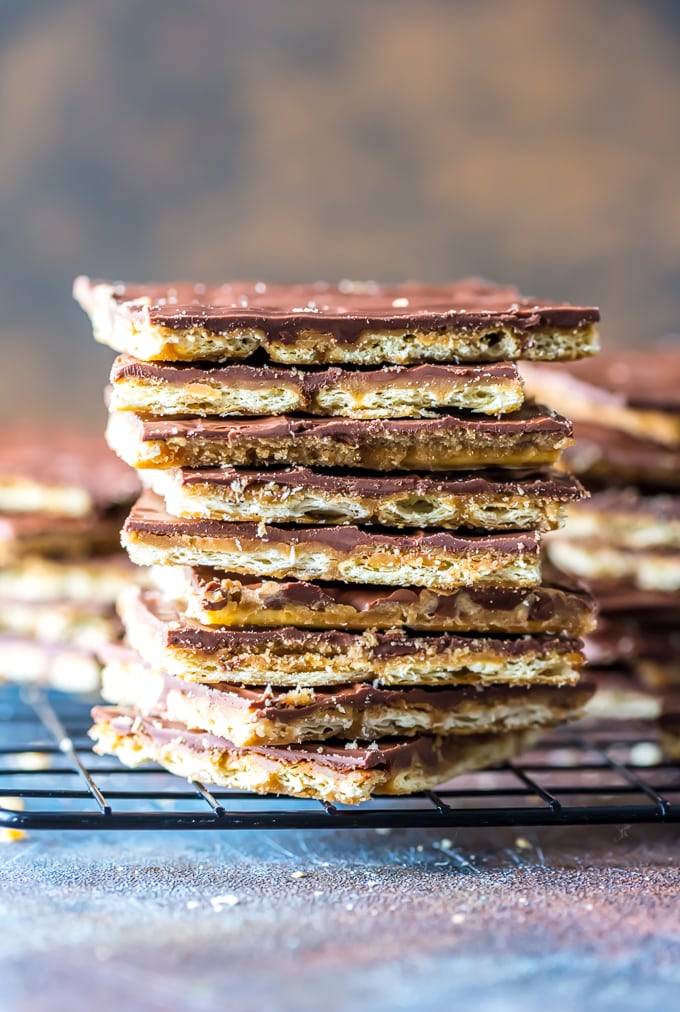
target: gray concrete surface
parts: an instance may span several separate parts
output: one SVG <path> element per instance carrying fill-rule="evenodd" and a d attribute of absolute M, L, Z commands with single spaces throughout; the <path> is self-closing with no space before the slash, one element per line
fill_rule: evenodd
<path fill-rule="evenodd" d="M 461 831 L 446 839 L 439 832 L 213 833 L 34 834 L 0 849 L 0 1007 L 15 1012 L 102 1012 L 109 1009 L 205 1012 L 214 1009 L 310 1012 L 360 1008 L 380 1012 L 474 1008 L 478 1012 L 589 1009 L 640 1010 L 675 1007 L 680 981 L 680 918 L 677 826 L 655 828 Z"/>

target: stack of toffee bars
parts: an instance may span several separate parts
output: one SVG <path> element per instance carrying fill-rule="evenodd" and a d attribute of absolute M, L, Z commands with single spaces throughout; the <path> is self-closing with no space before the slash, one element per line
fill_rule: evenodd
<path fill-rule="evenodd" d="M 0 434 L 0 681 L 37 683 L 70 692 L 96 692 L 100 686 L 99 646 L 120 637 L 120 623 L 114 608 L 118 593 L 133 579 L 136 571 L 120 548 L 119 531 L 123 518 L 139 493 L 138 478 L 113 455 L 101 438 L 47 425 L 43 429 L 5 428 Z"/>
<path fill-rule="evenodd" d="M 579 714 L 593 691 L 578 680 L 583 658 L 581 636 L 594 626 L 592 599 L 580 587 L 540 570 L 541 532 L 559 527 L 565 505 L 584 495 L 579 481 L 552 468 L 572 437 L 568 420 L 525 399 L 514 359 L 569 360 L 597 351 L 597 309 L 535 303 L 512 289 L 474 280 L 441 287 L 363 284 L 273 286 L 262 283 L 160 286 L 118 286 L 79 278 L 74 293 L 91 319 L 96 338 L 120 352 L 110 376 L 108 440 L 122 459 L 140 471 L 146 489 L 124 524 L 123 541 L 134 563 L 153 568 L 154 590 L 128 589 L 119 602 L 128 646 L 111 650 L 103 679 L 108 706 L 93 710 L 96 748 L 132 765 L 152 759 L 182 776 L 227 787 L 355 804 L 377 793 L 406 793 L 435 786 L 456 774 L 494 764 L 519 753 L 547 727 Z"/>
<path fill-rule="evenodd" d="M 547 540 L 548 555 L 560 569 L 586 581 L 600 606 L 597 629 L 586 637 L 586 655 L 599 688 L 592 712 L 616 718 L 662 718 L 662 738 L 670 751 L 674 732 L 676 755 L 680 751 L 680 345 L 666 340 L 639 350 L 616 349 L 589 361 L 571 363 L 559 371 L 549 366 L 522 366 L 529 390 L 560 410 L 568 411 L 575 422 L 575 443 L 565 454 L 565 462 L 589 485 L 591 498 L 568 508 L 568 524 Z"/>

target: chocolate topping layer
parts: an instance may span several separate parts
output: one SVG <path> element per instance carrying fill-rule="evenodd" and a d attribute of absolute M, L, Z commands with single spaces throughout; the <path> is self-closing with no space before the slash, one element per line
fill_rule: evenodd
<path fill-rule="evenodd" d="M 519 410 L 509 415 L 496 418 L 482 417 L 464 413 L 446 413 L 432 419 L 371 420 L 338 418 L 325 419 L 283 416 L 258 419 L 182 418 L 145 418 L 135 415 L 141 427 L 141 438 L 145 441 L 177 437 L 187 440 L 197 438 L 228 442 L 240 436 L 251 438 L 298 438 L 307 433 L 357 444 L 369 436 L 388 434 L 429 433 L 466 429 L 484 436 L 498 437 L 537 432 L 554 434 L 557 439 L 569 439 L 573 433 L 571 423 L 548 409 L 531 403 L 526 403 Z"/>
<path fill-rule="evenodd" d="M 303 370 L 297 367 L 240 365 L 220 365 L 209 362 L 192 364 L 141 361 L 129 355 L 121 355 L 114 361 L 109 380 L 113 383 L 129 378 L 174 384 L 205 381 L 217 384 L 242 385 L 270 383 L 281 383 L 297 387 L 305 397 L 311 396 L 323 388 L 340 385 L 353 388 L 368 388 L 405 381 L 411 384 L 426 384 L 433 381 L 473 384 L 478 381 L 490 384 L 507 380 L 515 382 L 518 378 L 517 366 L 509 362 L 468 365 L 444 365 L 396 366 L 377 369 L 310 368 Z"/>
<path fill-rule="evenodd" d="M 349 773 L 355 770 L 383 769 L 394 770 L 405 768 L 417 760 L 424 768 L 436 766 L 440 758 L 441 739 L 425 736 L 384 739 L 378 744 L 373 742 L 362 747 L 348 748 L 342 743 L 304 744 L 285 746 L 237 746 L 227 740 L 206 732 L 193 731 L 180 724 L 171 722 L 160 716 L 143 716 L 130 708 L 94 706 L 92 716 L 95 723 L 108 724 L 122 737 L 142 733 L 159 745 L 175 743 L 198 753 L 213 750 L 227 751 L 233 754 L 250 754 L 287 764 L 309 762 L 330 768 L 341 773 Z"/>
<path fill-rule="evenodd" d="M 379 472 L 357 474 L 341 469 L 322 471 L 301 467 L 266 470 L 254 470 L 226 466 L 222 468 L 180 469 L 176 471 L 177 479 L 182 486 L 206 484 L 237 487 L 243 490 L 256 486 L 272 484 L 294 489 L 318 489 L 360 496 L 387 496 L 401 493 L 410 494 L 424 494 L 440 492 L 463 496 L 528 496 L 571 501 L 580 500 L 585 494 L 582 485 L 571 476 L 555 470 L 537 471 L 521 470 L 503 471 L 485 470 L 481 472 L 437 472 L 433 474 L 401 474 L 397 477 L 390 477 Z"/>
<path fill-rule="evenodd" d="M 366 331 L 429 331 L 458 329 L 466 331 L 487 330 L 497 325 L 528 333 L 547 327 L 574 329 L 600 320 L 597 308 L 542 303 L 521 295 L 516 288 L 472 278 L 448 285 L 430 286 L 414 283 L 395 285 L 343 282 L 336 286 L 325 283 L 285 285 L 246 281 L 214 285 L 176 283 L 169 285 L 111 285 L 110 296 L 117 312 L 125 315 L 136 326 L 152 325 L 175 330 L 201 328 L 217 334 L 245 328 L 263 332 L 269 340 L 293 345 L 306 331 L 331 334 L 336 342 L 353 343 Z M 87 311 L 93 303 L 96 283 L 81 277 L 75 283 L 75 295 Z"/>
<path fill-rule="evenodd" d="M 491 611 L 509 612 L 520 606 L 525 606 L 528 621 L 548 620 L 554 616 L 560 604 L 551 592 L 555 590 L 577 596 L 586 602 L 590 599 L 582 584 L 556 571 L 547 561 L 543 567 L 543 585 L 533 588 L 502 588 L 469 587 L 448 593 L 412 588 L 394 589 L 323 582 L 260 580 L 254 577 L 218 573 L 214 570 L 202 567 L 188 570 L 191 582 L 206 609 L 219 610 L 229 601 L 238 596 L 238 587 L 265 588 L 262 606 L 275 609 L 298 603 L 312 609 L 321 609 L 325 606 L 335 604 L 346 605 L 360 612 L 370 612 L 387 602 L 398 601 L 406 604 L 421 602 L 429 614 L 453 617 L 460 612 L 465 612 L 470 602 Z"/>
<path fill-rule="evenodd" d="M 294 690 L 269 687 L 263 689 L 240 686 L 225 682 L 207 684 L 190 682 L 163 672 L 163 689 L 158 701 L 158 708 L 164 707 L 167 694 L 172 689 L 188 697 L 204 697 L 276 722 L 292 722 L 331 707 L 358 709 L 372 707 L 400 705 L 406 707 L 422 704 L 443 709 L 452 709 L 468 699 L 481 707 L 500 699 L 512 703 L 525 703 L 530 706 L 534 700 L 563 705 L 569 700 L 574 707 L 593 690 L 587 683 L 581 682 L 576 686 L 555 686 L 546 685 L 524 686 L 500 685 L 478 686 L 387 688 L 365 683 L 358 683 L 332 688 L 305 688 L 301 694 Z M 132 664 L 141 677 L 151 669 L 127 647 L 113 645 L 100 651 L 102 662 Z"/>
<path fill-rule="evenodd" d="M 252 540 L 293 546 L 303 543 L 316 543 L 343 551 L 351 551 L 361 545 L 384 545 L 396 549 L 425 551 L 432 549 L 471 553 L 488 552 L 537 556 L 540 550 L 541 536 L 535 532 L 523 532 L 486 535 L 459 535 L 445 531 L 430 533 L 420 530 L 410 530 L 406 535 L 401 528 L 342 526 L 311 527 L 290 525 L 260 525 L 256 523 L 227 523 L 217 520 L 172 517 L 166 511 L 160 498 L 147 490 L 133 507 L 124 525 L 124 532 L 173 538 L 179 536 Z"/>
<path fill-rule="evenodd" d="M 63 488 L 70 487 L 84 490 L 90 497 L 92 510 L 105 510 L 131 501 L 139 491 L 139 482 L 135 474 L 110 451 L 101 437 L 53 426 L 41 429 L 33 429 L 13 426 L 0 430 L 0 484 L 15 481 L 27 481 L 44 487 Z"/>
<path fill-rule="evenodd" d="M 238 654 L 258 653 L 265 649 L 295 653 L 318 652 L 330 655 L 345 653 L 354 646 L 362 645 L 368 657 L 375 659 L 404 656 L 423 651 L 430 655 L 467 647 L 488 649 L 507 658 L 579 652 L 580 640 L 540 636 L 526 636 L 513 638 L 470 636 L 441 633 L 415 636 L 403 631 L 354 633 L 337 630 L 315 630 L 286 627 L 271 629 L 247 629 L 206 626 L 181 615 L 176 606 L 154 591 L 139 592 L 134 604 L 130 595 L 126 599 L 126 607 L 134 611 L 135 620 L 147 626 L 164 647 L 185 649 L 210 654 L 225 650 Z"/>

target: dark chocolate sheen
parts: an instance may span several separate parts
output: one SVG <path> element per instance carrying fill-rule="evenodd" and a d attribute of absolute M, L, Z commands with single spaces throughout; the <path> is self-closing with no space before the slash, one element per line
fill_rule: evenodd
<path fill-rule="evenodd" d="M 502 286 L 473 277 L 453 284 L 431 286 L 415 283 L 388 285 L 350 282 L 285 285 L 248 281 L 236 281 L 220 285 L 181 283 L 166 285 L 113 285 L 110 294 L 119 311 L 137 323 L 184 331 L 197 327 L 217 334 L 238 330 L 259 330 L 271 341 L 293 344 L 310 331 L 331 335 L 337 343 L 352 344 L 366 331 L 428 332 L 460 330 L 465 332 L 492 331 L 494 327 L 509 328 L 521 334 L 548 328 L 575 329 L 599 321 L 599 311 L 593 307 L 581 307 L 537 301 L 523 295 L 513 286 Z M 88 303 L 88 282 L 80 278 L 77 284 L 82 304 Z"/>
<path fill-rule="evenodd" d="M 438 492 L 462 496 L 523 496 L 562 500 L 579 500 L 585 495 L 582 485 L 571 476 L 555 470 L 538 472 L 517 470 L 507 471 L 460 472 L 425 474 L 400 474 L 397 478 L 370 472 L 359 474 L 340 469 L 316 470 L 304 467 L 293 467 L 284 469 L 256 470 L 226 466 L 222 468 L 178 469 L 175 473 L 176 481 L 183 486 L 201 485 L 230 486 L 243 490 L 272 485 L 293 489 L 318 489 L 340 494 L 373 497 L 386 497 L 402 493 L 407 494 L 425 495 Z"/>

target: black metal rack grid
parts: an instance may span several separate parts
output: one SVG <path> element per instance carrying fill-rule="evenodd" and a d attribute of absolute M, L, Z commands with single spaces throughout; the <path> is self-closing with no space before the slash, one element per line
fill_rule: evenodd
<path fill-rule="evenodd" d="M 182 829 L 423 828 L 654 823 L 680 823 L 680 765 L 662 760 L 652 724 L 605 724 L 556 730 L 519 761 L 455 779 L 451 786 L 403 798 L 378 798 L 354 809 L 315 801 L 263 796 L 239 791 L 209 790 L 204 785 L 179 779 L 156 767 L 125 768 L 110 758 L 97 756 L 91 751 L 86 733 L 89 722 L 88 706 L 69 698 L 35 689 L 0 690 L 0 829 Z"/>

